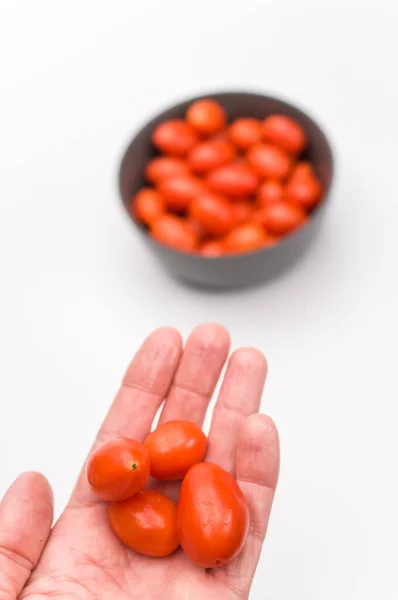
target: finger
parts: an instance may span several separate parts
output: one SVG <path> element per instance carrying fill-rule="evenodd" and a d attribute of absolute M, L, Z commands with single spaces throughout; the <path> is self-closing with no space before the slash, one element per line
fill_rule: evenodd
<path fill-rule="evenodd" d="M 255 349 L 243 348 L 238 350 L 231 356 L 219 397 L 214 410 L 209 436 L 209 445 L 207 460 L 216 463 L 234 475 L 236 458 L 236 445 L 238 433 L 246 417 L 258 411 L 267 371 L 267 364 L 265 358 L 261 352 Z"/>
<path fill-rule="evenodd" d="M 3 600 L 15 600 L 19 595 L 23 587 L 37 563 L 50 533 L 53 516 L 53 501 L 51 489 L 45 477 L 38 473 L 24 473 L 10 487 L 0 504 L 0 595 Z"/>
<path fill-rule="evenodd" d="M 246 498 L 250 514 L 250 527 L 245 547 L 235 560 L 221 569 L 214 570 L 213 575 L 224 582 L 242 597 L 247 598 L 260 555 L 268 524 L 279 472 L 279 440 L 276 426 L 270 418 L 264 415 L 255 414 L 247 418 L 240 432 L 237 447 L 237 463 L 236 468 L 237 480 Z"/>
<path fill-rule="evenodd" d="M 201 425 L 204 419 L 207 407 L 229 352 L 230 344 L 229 332 L 219 324 L 203 324 L 194 329 L 188 339 L 170 391 L 167 398 L 161 415 L 160 422 L 176 419 L 187 419 Z"/>
<path fill-rule="evenodd" d="M 140 441 L 144 440 L 150 430 L 152 422 L 161 403 L 166 396 L 172 381 L 181 356 L 182 343 L 180 334 L 176 330 L 169 328 L 162 328 L 152 333 L 144 342 L 129 366 L 123 380 L 122 384 L 98 434 L 93 448 L 111 437 L 122 436 L 134 438 Z M 98 501 L 90 489 L 83 468 L 69 505 L 87 505 Z"/>

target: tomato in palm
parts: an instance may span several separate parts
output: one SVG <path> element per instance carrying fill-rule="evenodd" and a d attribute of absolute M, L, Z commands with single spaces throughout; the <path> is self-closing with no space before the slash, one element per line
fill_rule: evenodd
<path fill-rule="evenodd" d="M 214 134 L 220 132 L 225 126 L 227 118 L 224 108 L 217 102 L 211 99 L 200 99 L 191 104 L 187 111 L 186 116 L 187 122 L 201 134 L 206 135 Z"/>
<path fill-rule="evenodd" d="M 294 120 L 284 115 L 271 115 L 263 121 L 262 128 L 263 139 L 276 145 L 290 153 L 296 154 L 302 152 L 307 144 L 307 140 L 305 132 L 301 125 Z"/>
<path fill-rule="evenodd" d="M 194 563 L 203 568 L 213 568 L 221 566 L 233 560 L 240 552 L 245 542 L 249 527 L 249 512 L 245 498 L 238 485 L 231 475 L 215 464 L 209 463 L 200 463 L 191 468 L 183 481 L 178 502 L 177 521 L 177 526 L 180 543 L 185 553 Z"/>
<path fill-rule="evenodd" d="M 261 123 L 258 119 L 250 118 L 239 118 L 230 125 L 229 132 L 231 141 L 239 148 L 245 150 L 262 140 L 262 128 Z"/>
<path fill-rule="evenodd" d="M 267 180 L 259 186 L 256 197 L 257 203 L 260 207 L 266 206 L 282 200 L 284 196 L 284 187 L 279 181 L 275 180 Z"/>
<path fill-rule="evenodd" d="M 193 465 L 204 460 L 207 449 L 207 438 L 199 426 L 192 422 L 181 420 L 174 420 L 159 425 L 158 428 L 149 434 L 145 441 L 145 445 L 149 452 L 151 459 L 151 475 L 161 480 L 177 480 L 182 479 Z"/>
<path fill-rule="evenodd" d="M 243 196 L 248 196 L 254 193 L 258 184 L 258 177 L 246 164 L 234 163 L 233 164 L 222 166 L 210 172 L 206 179 L 207 184 L 210 189 L 216 193 L 224 195 L 236 197 Z"/>
<path fill-rule="evenodd" d="M 159 191 L 169 209 L 177 212 L 186 210 L 194 197 L 203 190 L 204 186 L 202 181 L 192 175 L 181 175 L 164 179 L 159 184 Z"/>
<path fill-rule="evenodd" d="M 236 152 L 232 144 L 226 141 L 216 140 L 208 140 L 194 146 L 187 158 L 188 165 L 192 171 L 199 173 L 204 173 L 210 170 L 232 161 L 235 157 Z"/>
<path fill-rule="evenodd" d="M 149 225 L 162 215 L 164 211 L 164 202 L 159 192 L 150 188 L 142 188 L 136 195 L 133 200 L 133 211 L 136 217 L 145 225 Z"/>
<path fill-rule="evenodd" d="M 123 502 L 111 503 L 108 510 L 109 520 L 112 529 L 121 542 L 136 552 L 146 556 L 157 557 L 167 556 L 174 552 L 179 545 L 176 523 L 177 515 L 177 508 L 174 502 L 162 493 L 150 489 L 146 489 L 139 492 L 129 499 Z"/>
<path fill-rule="evenodd" d="M 196 235 L 186 220 L 173 215 L 169 215 L 165 214 L 155 221 L 151 227 L 151 234 L 154 239 L 176 250 L 188 252 L 194 251 L 198 244 L 198 240 Z"/>
<path fill-rule="evenodd" d="M 170 177 L 181 175 L 185 175 L 189 173 L 189 170 L 186 162 L 178 158 L 169 156 L 157 156 L 148 163 L 145 171 L 145 175 L 148 180 L 154 184 L 158 184 L 163 179 Z"/>
<path fill-rule="evenodd" d="M 235 224 L 234 212 L 231 205 L 223 196 L 215 194 L 211 192 L 204 191 L 193 199 L 190 206 L 190 216 L 199 223 L 208 234 L 216 236 L 225 234 L 233 228 Z"/>
<path fill-rule="evenodd" d="M 178 119 L 163 122 L 156 127 L 152 135 L 152 141 L 155 147 L 166 154 L 169 154 L 173 156 L 185 156 L 189 151 L 198 141 L 198 137 L 194 128 L 183 120 Z"/>
<path fill-rule="evenodd" d="M 257 250 L 265 245 L 267 241 L 267 235 L 264 229 L 260 224 L 254 222 L 242 225 L 234 229 L 225 237 L 224 244 L 225 250 L 229 253 L 243 253 Z"/>
<path fill-rule="evenodd" d="M 240 225 L 249 221 L 253 214 L 253 206 L 251 202 L 246 200 L 237 200 L 230 204 L 233 211 L 236 224 Z"/>
<path fill-rule="evenodd" d="M 291 157 L 282 149 L 276 146 L 269 144 L 255 144 L 249 151 L 247 155 L 247 159 L 250 166 L 261 176 L 276 179 L 283 179 L 287 177 L 293 165 Z"/>
<path fill-rule="evenodd" d="M 320 201 L 322 194 L 322 187 L 319 181 L 313 175 L 305 178 L 292 178 L 286 187 L 286 199 L 307 209 L 311 209 Z"/>
<path fill-rule="evenodd" d="M 299 205 L 284 201 L 280 201 L 280 202 L 272 204 L 261 209 L 256 215 L 256 221 L 261 224 L 269 233 L 277 235 L 285 235 L 295 230 L 305 224 L 307 220 L 307 214 Z"/>
<path fill-rule="evenodd" d="M 211 258 L 215 258 L 220 256 L 224 253 L 224 249 L 222 241 L 215 240 L 211 240 L 203 243 L 200 247 L 199 251 L 201 255 L 207 257 Z"/>
<path fill-rule="evenodd" d="M 106 501 L 120 501 L 128 499 L 143 488 L 147 481 L 150 473 L 150 459 L 148 449 L 142 444 L 133 439 L 119 437 L 105 442 L 94 451 L 88 459 L 86 471 L 88 483 L 97 496 Z"/>

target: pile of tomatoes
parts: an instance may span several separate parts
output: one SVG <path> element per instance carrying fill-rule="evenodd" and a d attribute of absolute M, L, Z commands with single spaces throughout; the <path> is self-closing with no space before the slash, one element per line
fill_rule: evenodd
<path fill-rule="evenodd" d="M 157 125 L 152 136 L 152 142 L 159 154 L 147 164 L 145 174 L 149 186 L 140 189 L 132 201 L 132 210 L 135 217 L 148 228 L 151 236 L 158 241 L 180 251 L 195 252 L 208 257 L 215 257 L 225 254 L 250 252 L 263 247 L 276 245 L 282 238 L 305 224 L 309 214 L 322 198 L 323 190 L 311 164 L 300 159 L 307 146 L 306 133 L 300 124 L 289 117 L 279 114 L 268 115 L 264 120 L 252 118 L 240 118 L 228 124 L 225 109 L 213 99 L 202 99 L 190 104 L 184 119 L 169 120 Z"/>
<path fill-rule="evenodd" d="M 93 491 L 102 499 L 109 502 L 108 512 L 110 527 L 122 543 L 144 556 L 158 557 L 168 556 L 181 546 L 186 555 L 197 565 L 204 568 L 212 568 L 224 565 L 234 559 L 243 547 L 249 529 L 249 511 L 243 494 L 232 476 L 214 463 L 204 462 L 207 449 L 207 437 L 195 423 L 180 420 L 166 422 L 150 433 L 143 444 L 133 439 L 119 437 L 109 440 L 97 448 L 89 458 L 87 465 L 87 479 Z M 161 482 L 183 480 L 177 504 L 162 492 L 146 486 L 151 476 Z"/>

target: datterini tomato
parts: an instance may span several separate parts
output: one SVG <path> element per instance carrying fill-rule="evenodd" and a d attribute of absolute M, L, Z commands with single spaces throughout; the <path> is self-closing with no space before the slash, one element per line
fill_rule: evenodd
<path fill-rule="evenodd" d="M 187 110 L 186 117 L 187 122 L 202 135 L 209 135 L 219 133 L 225 126 L 227 117 L 224 109 L 217 101 L 210 99 L 203 99 L 193 102 Z"/>
<path fill-rule="evenodd" d="M 307 215 L 303 208 L 296 204 L 284 201 L 280 201 L 260 209 L 255 216 L 256 222 L 262 225 L 269 233 L 276 235 L 285 235 L 301 227 L 307 220 Z"/>
<path fill-rule="evenodd" d="M 165 209 L 165 205 L 162 197 L 159 192 L 151 188 L 143 188 L 137 192 L 137 193 L 133 200 L 133 212 L 138 219 L 145 225 L 149 225 L 162 215 Z"/>
<path fill-rule="evenodd" d="M 195 172 L 202 174 L 210 170 L 232 161 L 235 157 L 236 151 L 233 145 L 227 141 L 217 140 L 208 140 L 194 146 L 187 158 L 187 162 L 190 169 Z"/>
<path fill-rule="evenodd" d="M 268 144 L 257 144 L 251 147 L 247 155 L 248 164 L 261 176 L 276 179 L 283 179 L 287 177 L 293 165 L 293 162 L 289 154 L 282 149 L 274 145 Z"/>
<path fill-rule="evenodd" d="M 97 496 L 106 501 L 120 501 L 128 499 L 143 488 L 147 481 L 150 473 L 150 459 L 148 449 L 142 444 L 133 439 L 118 437 L 106 442 L 97 448 L 89 457 L 86 470 L 87 478 L 89 484 Z"/>
<path fill-rule="evenodd" d="M 243 253 L 257 250 L 265 245 L 267 241 L 267 233 L 261 225 L 256 222 L 244 224 L 232 230 L 224 239 L 224 248 L 227 253 Z"/>
<path fill-rule="evenodd" d="M 170 177 L 189 174 L 189 170 L 187 164 L 181 159 L 169 156 L 157 156 L 148 163 L 145 171 L 145 175 L 148 180 L 154 184 L 158 184 L 163 179 Z"/>
<path fill-rule="evenodd" d="M 235 558 L 242 548 L 245 542 L 249 526 L 249 513 L 245 498 L 238 485 L 231 475 L 215 464 L 209 463 L 202 463 L 193 466 L 187 474 L 182 484 L 178 503 L 177 520 L 177 526 L 180 543 L 187 556 L 200 567 L 211 568 L 222 566 Z"/>
<path fill-rule="evenodd" d="M 204 187 L 200 179 L 192 175 L 181 175 L 163 179 L 159 184 L 159 190 L 166 205 L 169 209 L 177 212 L 186 210 L 188 207 L 191 201 Z"/>
<path fill-rule="evenodd" d="M 216 236 L 225 234 L 233 228 L 236 222 L 235 220 L 234 211 L 230 202 L 222 196 L 211 192 L 204 191 L 196 196 L 192 201 L 190 207 L 190 214 L 194 220 L 198 222 L 208 234 Z"/>
<path fill-rule="evenodd" d="M 203 243 L 200 247 L 199 251 L 201 255 L 210 258 L 215 258 L 220 256 L 224 253 L 224 249 L 222 241 L 216 240 L 212 240 Z"/>
<path fill-rule="evenodd" d="M 304 129 L 296 121 L 285 115 L 278 115 L 276 114 L 268 116 L 263 122 L 262 127 L 262 133 L 265 140 L 270 142 L 291 153 L 295 154 L 303 151 L 307 143 L 306 135 Z"/>
<path fill-rule="evenodd" d="M 142 555 L 154 557 L 163 557 L 169 555 L 176 550 L 179 545 L 176 523 L 177 517 L 177 508 L 174 502 L 162 493 L 150 489 L 146 489 L 139 492 L 131 498 L 123 502 L 111 503 L 108 512 L 111 528 L 122 543 Z"/>
<path fill-rule="evenodd" d="M 161 480 L 178 480 L 183 478 L 190 468 L 195 464 L 204 460 L 207 449 L 207 438 L 201 429 L 193 422 L 182 420 L 173 420 L 159 425 L 158 428 L 149 434 L 145 441 L 145 445 L 149 452 L 151 459 L 151 475 Z"/>
<path fill-rule="evenodd" d="M 282 200 L 284 196 L 284 187 L 279 181 L 275 180 L 267 180 L 259 186 L 256 197 L 257 203 L 260 207 L 267 206 L 274 203 Z"/>
<path fill-rule="evenodd" d="M 246 150 L 255 144 L 261 141 L 262 137 L 262 127 L 261 123 L 258 119 L 250 118 L 239 118 L 230 125 L 229 132 L 231 141 L 239 148 L 243 150 Z"/>
<path fill-rule="evenodd" d="M 198 141 L 198 136 L 194 128 L 188 123 L 180 119 L 175 119 L 164 122 L 158 125 L 155 129 L 152 135 L 152 141 L 155 147 L 166 154 L 169 154 L 173 156 L 185 156 L 189 151 Z"/>
<path fill-rule="evenodd" d="M 160 242 L 177 250 L 189 252 L 194 250 L 198 244 L 198 240 L 196 235 L 192 228 L 187 221 L 171 214 L 165 214 L 155 221 L 151 227 L 151 234 L 153 238 Z"/>
<path fill-rule="evenodd" d="M 209 173 L 206 179 L 207 184 L 210 189 L 215 192 L 224 195 L 235 197 L 249 196 L 255 192 L 258 184 L 258 177 L 247 165 L 238 163 L 233 163 L 215 169 Z"/>

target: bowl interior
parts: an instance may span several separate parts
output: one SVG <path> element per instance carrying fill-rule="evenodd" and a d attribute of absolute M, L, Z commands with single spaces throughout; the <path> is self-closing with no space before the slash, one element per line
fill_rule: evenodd
<path fill-rule="evenodd" d="M 330 146 L 324 134 L 314 121 L 299 109 L 284 101 L 274 98 L 252 93 L 232 92 L 223 93 L 207 94 L 193 98 L 165 110 L 145 125 L 132 141 L 125 154 L 121 165 L 119 177 L 119 184 L 122 200 L 132 220 L 141 227 L 133 217 L 129 208 L 132 198 L 139 189 L 147 184 L 144 175 L 145 168 L 148 161 L 158 154 L 151 142 L 151 136 L 153 131 L 158 124 L 168 119 L 183 118 L 188 107 L 192 102 L 200 98 L 212 98 L 221 103 L 228 115 L 228 121 L 241 117 L 252 117 L 262 119 L 273 113 L 282 113 L 294 119 L 301 124 L 307 133 L 308 141 L 308 146 L 302 158 L 308 160 L 313 164 L 315 172 L 322 184 L 325 192 L 323 200 L 313 212 L 324 202 L 328 194 L 331 184 L 333 172 L 333 160 Z"/>

